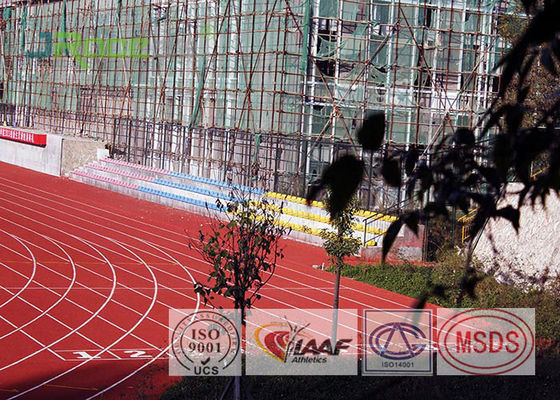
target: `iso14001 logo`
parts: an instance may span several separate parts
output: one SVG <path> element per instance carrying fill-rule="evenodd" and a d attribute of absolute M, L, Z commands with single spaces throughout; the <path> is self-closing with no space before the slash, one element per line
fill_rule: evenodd
<path fill-rule="evenodd" d="M 226 375 L 230 376 L 241 375 L 241 361 L 240 350 L 241 342 L 240 331 L 241 321 L 238 313 L 233 310 L 196 311 L 190 310 L 171 310 L 170 319 L 171 336 L 170 341 L 171 352 L 170 363 L 170 374 L 185 376 L 211 376 Z"/>
<path fill-rule="evenodd" d="M 433 375 L 432 347 L 432 315 L 430 310 L 364 310 L 363 332 L 364 342 L 363 375 Z"/>
<path fill-rule="evenodd" d="M 424 351 L 426 344 L 425 342 L 426 336 L 423 331 L 413 324 L 402 322 L 392 322 L 382 325 L 375 329 L 369 336 L 369 346 L 375 353 L 384 358 L 391 360 L 408 360 L 414 358 Z"/>

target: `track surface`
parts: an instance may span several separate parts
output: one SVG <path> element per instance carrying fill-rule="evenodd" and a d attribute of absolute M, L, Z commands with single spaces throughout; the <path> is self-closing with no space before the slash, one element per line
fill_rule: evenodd
<path fill-rule="evenodd" d="M 199 304 L 193 290 L 193 281 L 206 281 L 209 265 L 187 244 L 210 219 L 59 178 L 0 163 L 0 399 L 15 398 L 29 399 L 136 398 L 140 396 L 153 397 L 174 379 L 167 377 L 168 313 L 170 308 L 196 308 Z M 262 292 L 263 296 L 256 308 L 330 308 L 332 299 L 333 283 L 331 274 L 313 269 L 311 265 L 326 262 L 326 255 L 322 249 L 284 239 L 285 256 L 277 269 L 276 274 Z M 373 308 L 407 308 L 414 303 L 410 298 L 343 278 L 340 308 L 354 309 Z"/>

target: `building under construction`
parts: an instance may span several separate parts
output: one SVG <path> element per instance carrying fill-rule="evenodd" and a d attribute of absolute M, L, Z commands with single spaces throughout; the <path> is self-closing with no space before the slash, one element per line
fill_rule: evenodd
<path fill-rule="evenodd" d="M 53 133 L 97 138 L 108 143 L 114 156 L 133 162 L 291 194 L 300 194 L 340 152 L 362 152 L 354 143 L 355 132 L 369 112 L 383 111 L 387 119 L 387 146 L 429 145 L 459 126 L 474 127 L 499 87 L 499 72 L 495 68 L 507 44 L 496 34 L 500 16 L 508 10 L 508 2 L 493 0 L 211 0 L 176 1 L 148 0 L 32 0 L 24 1 L 1 1 L 0 40 L 0 116 L 5 124 L 38 129 Z M 395 202 L 398 194 L 385 191 L 372 172 L 377 159 L 375 154 L 362 154 L 370 170 L 360 192 L 363 205 L 371 207 L 376 200 L 386 206 Z"/>

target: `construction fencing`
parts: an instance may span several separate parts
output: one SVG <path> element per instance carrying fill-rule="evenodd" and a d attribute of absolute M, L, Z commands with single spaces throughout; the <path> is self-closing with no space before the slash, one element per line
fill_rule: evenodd
<path fill-rule="evenodd" d="M 156 124 L 138 120 L 116 119 L 110 147 L 114 149 L 114 156 L 127 161 L 224 181 L 281 193 L 304 196 L 309 183 L 319 178 L 323 170 L 331 161 L 341 155 L 354 152 L 354 148 L 351 144 L 342 142 L 332 142 L 328 139 L 318 140 L 312 138 L 284 136 L 207 128 L 188 129 L 184 126 L 167 123 Z M 358 155 L 365 160 L 370 175 L 363 181 L 360 191 L 360 202 L 365 207 L 372 207 L 381 203 L 393 204 L 399 191 L 388 191 L 373 174 L 373 166 L 379 162 L 380 153 L 366 152 Z M 161 145 L 155 149 L 151 141 L 155 131 Z"/>
<path fill-rule="evenodd" d="M 499 86 L 499 72 L 495 68 L 507 45 L 496 32 L 500 16 L 511 9 L 513 1 L 493 0 L 209 0 L 184 1 L 109 0 L 0 1 L 0 116 L 5 124 L 42 129 L 49 132 L 96 138 L 109 143 L 114 154 L 135 162 L 194 173 L 300 195 L 308 185 L 340 151 L 360 152 L 352 143 L 357 128 L 369 113 L 383 111 L 388 119 L 386 139 L 389 146 L 427 146 L 460 126 L 474 127 Z M 364 183 L 361 198 L 365 206 L 373 206 L 374 196 L 386 207 L 399 198 L 398 193 L 386 190 L 370 175 Z M 366 155 L 369 171 L 375 163 L 376 156 Z"/>

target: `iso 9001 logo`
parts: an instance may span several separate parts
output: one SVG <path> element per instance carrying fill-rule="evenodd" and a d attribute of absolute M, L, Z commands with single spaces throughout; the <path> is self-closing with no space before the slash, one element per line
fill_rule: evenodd
<path fill-rule="evenodd" d="M 234 310 L 214 310 L 210 311 L 178 310 L 170 310 L 170 345 L 171 349 L 170 364 L 170 375 L 178 376 L 215 376 L 222 375 L 233 376 L 241 374 L 241 358 L 240 351 L 241 343 L 240 330 L 241 322 L 239 313 Z"/>

